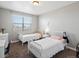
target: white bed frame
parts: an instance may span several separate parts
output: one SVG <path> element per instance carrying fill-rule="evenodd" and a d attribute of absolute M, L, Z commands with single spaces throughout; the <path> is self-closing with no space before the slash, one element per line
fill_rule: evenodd
<path fill-rule="evenodd" d="M 19 35 L 18 33 L 18 38 L 22 43 L 23 46 L 23 43 L 30 41 L 36 40 L 40 38 L 41 36 L 41 35 L 36 33 L 34 34 L 24 34 L 24 35 L 20 33 Z"/>

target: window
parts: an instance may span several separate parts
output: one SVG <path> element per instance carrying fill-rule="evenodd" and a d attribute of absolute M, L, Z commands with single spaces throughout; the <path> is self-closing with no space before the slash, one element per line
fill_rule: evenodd
<path fill-rule="evenodd" d="M 19 29 L 25 30 L 26 29 L 30 29 L 32 24 L 32 17 L 28 16 L 23 16 L 13 15 L 12 18 L 14 28 Z"/>
<path fill-rule="evenodd" d="M 24 17 L 24 21 L 23 19 L 24 23 L 24 29 L 31 28 L 32 22 L 32 18 L 28 17 Z"/>

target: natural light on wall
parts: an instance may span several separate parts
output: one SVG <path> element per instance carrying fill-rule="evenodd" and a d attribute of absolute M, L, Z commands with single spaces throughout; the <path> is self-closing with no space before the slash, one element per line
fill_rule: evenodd
<path fill-rule="evenodd" d="M 49 29 L 50 21 L 49 20 L 45 22 L 46 24 L 46 26 L 44 32 L 45 34 L 49 34 L 50 28 Z"/>

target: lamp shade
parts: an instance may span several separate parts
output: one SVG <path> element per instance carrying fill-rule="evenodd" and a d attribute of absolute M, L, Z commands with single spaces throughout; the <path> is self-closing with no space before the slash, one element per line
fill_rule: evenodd
<path fill-rule="evenodd" d="M 49 29 L 48 26 L 45 30 L 45 33 L 49 33 Z"/>

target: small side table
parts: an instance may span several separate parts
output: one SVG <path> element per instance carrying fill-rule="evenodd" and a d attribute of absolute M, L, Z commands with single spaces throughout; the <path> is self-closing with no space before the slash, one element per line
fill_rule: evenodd
<path fill-rule="evenodd" d="M 39 39 L 42 39 L 50 36 L 46 34 L 45 34 Z"/>

